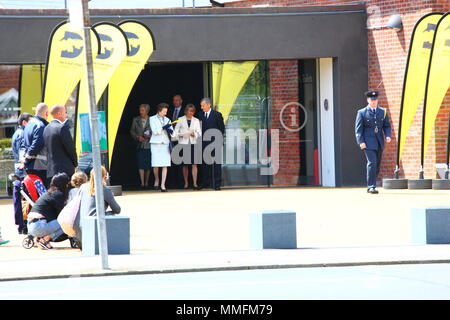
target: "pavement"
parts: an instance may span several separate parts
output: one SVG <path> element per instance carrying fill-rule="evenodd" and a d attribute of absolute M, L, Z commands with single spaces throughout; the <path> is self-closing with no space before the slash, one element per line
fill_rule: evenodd
<path fill-rule="evenodd" d="M 24 236 L 17 233 L 13 218 L 12 199 L 0 199 L 0 222 L 3 238 L 10 239 L 10 243 L 0 246 L 0 281 L 16 280 L 153 273 L 188 272 L 275 268 L 346 266 L 381 264 L 450 263 L 450 244 L 429 245 L 412 243 L 411 208 L 449 206 L 450 190 L 383 190 L 377 195 L 368 195 L 363 188 L 272 188 L 206 190 L 198 191 L 170 190 L 166 193 L 152 191 L 126 192 L 116 199 L 122 208 L 122 215 L 130 216 L 131 230 L 131 253 L 127 255 L 108 255 L 108 269 L 103 269 L 100 256 L 86 256 L 78 249 L 71 249 L 68 241 L 54 244 L 55 250 L 48 251 L 37 248 L 25 249 L 21 244 Z M 249 214 L 265 210 L 294 210 L 297 214 L 297 249 L 251 249 L 249 238 Z"/>

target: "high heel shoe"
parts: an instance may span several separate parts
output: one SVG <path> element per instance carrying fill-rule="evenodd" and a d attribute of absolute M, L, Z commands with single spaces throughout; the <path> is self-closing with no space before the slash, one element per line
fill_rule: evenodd
<path fill-rule="evenodd" d="M 154 186 L 154 190 L 156 191 L 160 190 L 160 187 L 158 186 Z"/>
<path fill-rule="evenodd" d="M 167 189 L 165 189 L 161 188 L 161 192 L 167 192 Z"/>

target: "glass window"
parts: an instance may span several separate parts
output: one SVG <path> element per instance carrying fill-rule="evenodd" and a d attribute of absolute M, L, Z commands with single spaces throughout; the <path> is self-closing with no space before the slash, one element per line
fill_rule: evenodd
<path fill-rule="evenodd" d="M 269 106 L 267 61 L 244 61 L 242 62 L 213 62 L 211 67 L 212 73 L 211 79 L 212 87 L 212 102 L 217 111 L 221 112 L 224 118 L 226 130 L 224 141 L 224 149 L 222 174 L 225 186 L 234 186 L 263 185 L 267 186 L 270 182 L 270 177 L 266 175 L 260 175 L 260 167 L 268 165 L 262 164 L 261 157 L 267 147 L 267 141 L 263 132 L 269 128 Z"/>

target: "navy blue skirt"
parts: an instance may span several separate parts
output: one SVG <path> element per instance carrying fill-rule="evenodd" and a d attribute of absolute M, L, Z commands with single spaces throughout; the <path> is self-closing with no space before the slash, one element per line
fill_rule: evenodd
<path fill-rule="evenodd" d="M 147 149 L 139 148 L 136 153 L 138 168 L 139 169 L 147 170 L 151 168 L 151 153 L 150 149 Z"/>

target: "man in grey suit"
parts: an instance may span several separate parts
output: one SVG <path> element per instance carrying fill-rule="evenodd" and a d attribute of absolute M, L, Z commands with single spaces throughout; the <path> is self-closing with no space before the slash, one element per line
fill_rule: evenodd
<path fill-rule="evenodd" d="M 70 178 L 74 172 L 77 165 L 77 156 L 73 139 L 71 135 L 69 126 L 66 120 L 67 116 L 66 108 L 62 105 L 55 105 L 51 108 L 50 113 L 54 119 L 46 126 L 43 133 L 45 144 L 47 148 L 48 167 L 47 172 L 47 176 L 49 180 L 56 174 L 62 172 L 66 173 Z"/>

